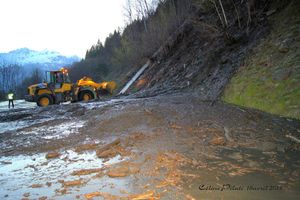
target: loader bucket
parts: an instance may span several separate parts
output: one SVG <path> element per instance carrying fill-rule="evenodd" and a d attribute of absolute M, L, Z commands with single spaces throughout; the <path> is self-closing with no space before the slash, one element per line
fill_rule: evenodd
<path fill-rule="evenodd" d="M 116 87 L 116 83 L 113 81 L 109 82 L 103 82 L 102 85 L 101 89 L 108 91 L 111 95 L 112 94 Z"/>

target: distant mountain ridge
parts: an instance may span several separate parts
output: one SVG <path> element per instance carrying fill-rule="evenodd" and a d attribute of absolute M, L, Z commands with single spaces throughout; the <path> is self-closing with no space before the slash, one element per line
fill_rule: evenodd
<path fill-rule="evenodd" d="M 30 71 L 31 69 L 38 68 L 42 70 L 43 71 L 59 69 L 59 68 L 69 66 L 75 62 L 79 62 L 80 58 L 76 56 L 64 56 L 57 52 L 53 51 L 45 50 L 41 51 L 37 51 L 26 48 L 21 48 L 9 52 L 7 53 L 0 53 L 0 64 L 17 64 L 25 68 L 25 69 Z"/>

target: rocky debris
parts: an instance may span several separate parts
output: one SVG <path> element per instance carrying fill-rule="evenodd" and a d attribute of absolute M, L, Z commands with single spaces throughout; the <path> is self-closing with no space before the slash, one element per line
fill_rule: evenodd
<path fill-rule="evenodd" d="M 25 113 L 24 113 L 20 112 L 22 113 L 17 113 L 9 114 L 9 113 L 6 115 L 0 116 L 0 121 L 3 122 L 7 122 L 20 120 L 24 118 L 26 118 L 32 115 L 33 114 Z"/>
<path fill-rule="evenodd" d="M 110 177 L 113 178 L 120 177 L 124 177 L 129 175 L 129 169 L 126 167 L 120 167 L 112 169 L 106 174 Z"/>
<path fill-rule="evenodd" d="M 52 183 L 50 182 L 46 182 L 47 187 L 51 187 L 52 185 Z"/>
<path fill-rule="evenodd" d="M 225 180 L 235 180 L 236 176 L 243 176 L 252 173 L 260 173 L 264 177 L 275 176 L 276 182 L 296 183 L 299 179 L 299 173 L 297 169 L 299 162 L 292 162 L 291 166 L 288 161 L 292 161 L 290 152 L 282 153 L 277 157 L 278 151 L 258 152 L 256 145 L 261 142 L 270 142 L 276 145 L 284 143 L 295 144 L 290 138 L 285 138 L 286 133 L 298 138 L 299 132 L 293 130 L 299 129 L 299 123 L 293 122 L 289 123 L 286 119 L 279 118 L 254 112 L 247 109 L 243 111 L 230 106 L 217 104 L 213 106 L 208 106 L 204 103 L 199 104 L 198 99 L 190 102 L 190 98 L 182 97 L 183 101 L 175 99 L 175 104 L 170 96 L 160 101 L 143 100 L 141 104 L 129 105 L 130 113 L 126 108 L 109 110 L 110 116 L 97 114 L 102 111 L 92 110 L 84 117 L 97 116 L 98 120 L 112 116 L 111 119 L 114 123 L 118 119 L 118 126 L 127 128 L 117 130 L 105 127 L 99 131 L 103 124 L 88 127 L 84 132 L 66 140 L 74 140 L 68 145 L 63 145 L 65 139 L 54 141 L 61 149 L 56 151 L 60 153 L 66 151 L 69 155 L 62 155 L 58 160 L 47 160 L 43 165 L 45 155 L 41 153 L 42 160 L 36 154 L 29 159 L 28 170 L 35 179 L 40 178 L 45 181 L 43 190 L 36 189 L 38 195 L 42 196 L 45 190 L 55 191 L 57 196 L 48 196 L 49 199 L 58 197 L 64 199 L 75 198 L 74 195 L 78 195 L 78 199 L 90 198 L 119 199 L 160 199 L 172 199 L 179 192 L 181 196 L 177 199 L 195 199 L 194 194 L 188 195 L 199 182 L 210 176 L 221 183 Z M 106 141 L 113 136 L 119 138 L 105 145 L 91 143 L 80 145 L 84 141 Z M 144 123 L 136 123 L 140 118 L 145 116 L 153 118 L 153 114 L 159 119 Z M 122 192 L 127 186 L 119 183 L 133 184 L 129 193 Z M 55 172 L 55 177 L 62 175 L 65 180 L 57 184 L 57 180 L 52 176 Z M 107 162 L 102 165 L 102 160 L 98 156 L 103 156 L 106 151 Z M 86 188 L 92 189 L 95 183 L 98 188 L 89 192 Z M 144 112 L 144 105 L 153 113 Z M 235 147 L 231 146 L 230 139 L 234 139 Z M 10 158 L 2 158 L 9 161 L 16 162 Z M 252 124 L 254 117 L 259 119 Z M 117 118 L 121 112 L 123 118 Z M 275 174 L 275 170 L 279 171 L 280 175 Z M 249 142 L 254 144 L 250 149 Z M 103 193 L 102 191 L 110 191 L 110 193 Z M 121 192 L 122 196 L 115 196 Z M 130 116 L 130 121 L 125 118 Z M 282 176 L 289 177 L 285 180 Z M 122 155 L 113 158 L 114 155 Z M 61 186 L 57 191 L 57 185 Z M 111 127 L 116 125 L 112 122 Z M 225 127 L 230 127 L 227 131 Z M 25 185 L 31 185 L 31 182 Z"/>
<path fill-rule="evenodd" d="M 232 162 L 226 161 L 222 160 L 224 161 L 218 161 L 218 162 L 217 166 L 213 167 L 211 167 L 211 170 L 214 170 L 223 172 L 230 177 L 241 176 L 254 172 L 262 172 L 265 170 L 263 169 L 255 167 L 260 165 L 258 165 L 258 164 L 253 161 L 253 163 L 250 159 L 248 163 L 244 163 L 236 164 Z"/>
<path fill-rule="evenodd" d="M 160 194 L 157 194 L 154 190 L 150 190 L 143 193 L 137 194 L 129 194 L 126 196 L 119 196 L 113 195 L 109 193 L 96 191 L 97 192 L 88 193 L 84 195 L 85 198 L 89 200 L 89 199 L 93 199 L 94 197 L 98 197 L 100 196 L 104 198 L 104 199 L 111 200 L 159 200 L 160 198 Z"/>
<path fill-rule="evenodd" d="M 30 195 L 30 193 L 24 193 L 23 196 L 25 197 L 29 197 Z"/>
<path fill-rule="evenodd" d="M 189 194 L 188 194 L 184 197 L 186 197 L 186 200 L 196 200 L 196 198 L 195 198 Z"/>
<path fill-rule="evenodd" d="M 102 171 L 102 169 L 100 168 L 97 168 L 93 169 L 85 169 L 77 170 L 71 173 L 72 176 L 76 176 L 87 175 L 95 173 L 98 173 Z"/>
<path fill-rule="evenodd" d="M 105 145 L 99 149 L 97 149 L 96 153 L 97 157 L 102 158 L 109 158 L 114 157 L 119 154 L 119 155 L 124 156 L 129 155 L 129 152 L 125 150 L 125 148 L 121 146 L 121 140 L 119 139 L 117 139 L 112 142 L 108 144 Z"/>
<path fill-rule="evenodd" d="M 39 197 L 38 200 L 45 200 L 49 198 L 46 196 L 41 196 L 43 197 Z"/>
<path fill-rule="evenodd" d="M 66 181 L 62 181 L 63 188 L 64 187 L 70 187 L 79 186 L 83 184 L 84 183 L 80 178 L 80 180 Z"/>
<path fill-rule="evenodd" d="M 89 144 L 85 144 L 78 146 L 75 148 L 75 152 L 78 152 L 76 153 L 80 152 L 92 150 L 95 150 L 98 146 L 99 145 L 95 143 L 91 143 Z"/>
<path fill-rule="evenodd" d="M 99 152 L 107 150 L 115 146 L 120 145 L 121 141 L 119 138 L 110 143 L 105 145 L 96 151 L 100 151 Z"/>
<path fill-rule="evenodd" d="M 171 124 L 170 127 L 172 129 L 179 129 L 177 130 L 184 129 L 182 127 L 176 124 Z"/>
<path fill-rule="evenodd" d="M 140 194 L 129 195 L 129 197 L 128 195 L 129 199 L 134 200 L 148 200 L 152 199 L 150 200 L 160 199 L 160 195 L 155 193 L 155 191 L 151 190 L 144 193 Z"/>
<path fill-rule="evenodd" d="M 212 145 L 225 145 L 226 141 L 225 141 L 224 137 L 220 136 L 216 136 L 212 138 L 209 143 Z"/>
<path fill-rule="evenodd" d="M 256 169 L 254 168 L 259 168 L 260 166 L 260 164 L 256 161 L 251 160 L 247 159 L 245 163 L 243 164 L 248 167 L 252 168 Z"/>
<path fill-rule="evenodd" d="M 115 156 L 118 153 L 112 148 L 116 148 L 114 147 L 120 145 L 120 139 L 117 139 L 115 140 L 114 141 L 110 143 L 105 145 L 96 151 L 96 155 L 100 158 L 106 158 Z"/>
<path fill-rule="evenodd" d="M 93 199 L 95 197 L 101 196 L 101 192 L 94 192 L 86 194 L 83 196 L 87 199 Z"/>
<path fill-rule="evenodd" d="M 101 151 L 97 151 L 97 156 L 100 158 L 107 158 L 114 157 L 116 156 L 118 152 L 114 149 L 107 149 L 109 150 Z"/>
<path fill-rule="evenodd" d="M 131 174 L 135 174 L 139 172 L 140 170 L 139 164 L 128 162 L 122 162 L 110 168 L 107 174 L 108 176 L 112 178 L 123 177 L 129 176 Z"/>
<path fill-rule="evenodd" d="M 33 184 L 29 187 L 34 188 L 40 188 L 44 186 L 41 184 Z"/>
<path fill-rule="evenodd" d="M 45 159 L 51 159 L 58 158 L 60 155 L 60 153 L 56 152 L 51 152 L 47 153 L 45 157 L 47 158 Z"/>
<path fill-rule="evenodd" d="M 243 161 L 243 157 L 244 158 L 242 154 L 239 152 L 234 152 L 230 154 L 229 153 L 228 157 L 235 160 L 241 162 L 239 161 Z"/>
<path fill-rule="evenodd" d="M 122 144 L 123 146 L 128 147 L 134 146 L 135 144 L 149 138 L 151 136 L 145 134 L 142 132 L 134 132 L 132 133 L 128 136 L 124 138 L 123 137 Z M 130 153 L 128 152 L 127 152 L 128 155 Z M 126 152 L 124 153 L 126 154 Z"/>
<path fill-rule="evenodd" d="M 257 142 L 257 149 L 258 149 L 264 152 L 271 151 L 273 151 L 277 149 L 277 146 L 275 142 L 263 141 L 263 142 L 261 141 L 259 142 Z"/>
<path fill-rule="evenodd" d="M 274 81 L 278 81 L 287 80 L 291 75 L 293 73 L 291 69 L 287 69 L 286 68 L 282 69 L 279 69 L 273 72 L 272 77 L 272 78 Z"/>
<path fill-rule="evenodd" d="M 277 50 L 281 53 L 287 53 L 289 50 L 290 49 L 286 47 L 282 47 Z"/>
<path fill-rule="evenodd" d="M 0 163 L 5 165 L 9 165 L 13 163 L 10 161 L 1 161 Z"/>
<path fill-rule="evenodd" d="M 160 176 L 162 172 L 164 174 L 162 179 L 156 181 L 155 189 L 156 188 L 164 188 L 168 186 L 174 186 L 178 187 L 182 183 L 183 179 L 182 178 L 186 176 L 189 176 L 190 181 L 191 180 L 197 177 L 195 175 L 189 174 L 183 173 L 183 172 L 180 168 L 181 166 L 192 165 L 192 160 L 189 159 L 183 155 L 178 153 L 179 152 L 174 152 L 170 151 L 172 152 L 162 152 L 157 155 L 153 166 L 152 165 L 152 170 L 142 173 L 144 174 L 151 177 L 155 177 Z"/>
<path fill-rule="evenodd" d="M 62 190 L 59 189 L 55 190 L 55 192 L 61 195 L 63 195 L 67 194 L 68 190 L 65 188 L 61 189 Z"/>

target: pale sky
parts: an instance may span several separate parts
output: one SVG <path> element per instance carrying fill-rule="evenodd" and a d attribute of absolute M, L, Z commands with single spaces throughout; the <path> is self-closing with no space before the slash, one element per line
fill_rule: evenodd
<path fill-rule="evenodd" d="M 5 52 L 24 47 L 35 50 L 42 50 L 47 49 L 57 51 L 65 55 L 77 55 L 83 58 L 87 49 L 88 49 L 100 39 L 103 44 L 108 35 L 119 27 L 124 28 L 124 23 L 123 8 L 125 0 L 0 0 L 0 52 Z"/>

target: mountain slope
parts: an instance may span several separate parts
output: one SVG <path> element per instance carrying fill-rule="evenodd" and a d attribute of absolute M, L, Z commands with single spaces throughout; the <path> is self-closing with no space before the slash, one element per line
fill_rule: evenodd
<path fill-rule="evenodd" d="M 219 28 L 219 19 L 215 15 L 215 10 L 208 10 L 201 8 L 179 29 L 175 35 L 171 36 L 173 42 L 165 44 L 162 48 L 163 52 L 154 61 L 151 67 L 148 68 L 136 84 L 131 90 L 139 96 L 151 96 L 163 93 L 173 93 L 177 91 L 188 91 L 196 93 L 201 100 L 215 101 L 219 98 L 224 88 L 236 70 L 241 66 L 243 61 L 249 52 L 268 32 L 268 27 L 263 3 L 260 7 L 259 4 L 257 8 L 259 14 L 253 18 L 253 24 L 246 30 L 246 23 L 243 23 L 245 28 L 237 29 L 238 25 L 237 20 L 233 17 L 228 19 L 230 25 L 225 32 Z M 229 5 L 226 7 L 227 15 L 235 12 L 233 6 Z M 246 21 L 247 17 L 241 16 Z"/>
<path fill-rule="evenodd" d="M 37 51 L 31 50 L 27 48 L 23 48 L 15 50 L 14 50 L 7 53 L 0 53 L 0 65 L 1 63 L 8 64 L 17 64 L 21 66 L 26 67 L 26 69 L 36 68 L 37 67 L 41 69 L 42 70 L 48 70 L 57 69 L 64 66 L 68 66 L 75 62 L 79 61 L 80 59 L 79 57 L 75 56 L 68 57 L 64 56 L 57 52 L 45 50 L 41 51 Z"/>
<path fill-rule="evenodd" d="M 277 2 L 273 1 L 256 8 L 256 15 L 252 16 L 252 23 L 247 32 L 247 27 L 237 29 L 239 23 L 236 19 L 227 17 L 230 25 L 224 32 L 216 28 L 217 18 L 213 18 L 211 12 L 206 12 L 201 9 L 173 36 L 172 42 L 163 45 L 161 55 L 154 59 L 152 64 L 129 91 L 139 97 L 146 96 L 153 96 L 165 93 L 184 92 L 191 92 L 198 96 L 199 100 L 210 101 L 214 102 L 222 97 L 227 102 L 243 106 L 259 109 L 264 111 L 289 117 L 300 118 L 299 109 L 300 101 L 299 90 L 300 86 L 299 65 L 299 2 L 294 1 Z M 228 7 L 224 7 L 228 16 L 235 12 Z M 241 15 L 241 19 L 246 18 Z"/>
<path fill-rule="evenodd" d="M 255 108 L 272 113 L 300 119 L 300 32 L 299 28 L 300 22 L 300 15 L 299 13 L 300 5 L 299 1 L 293 1 L 287 8 L 280 12 L 275 12 L 273 16 L 269 16 L 272 24 L 272 29 L 271 34 L 260 43 L 247 58 L 244 65 L 236 74 L 226 88 L 223 99 L 227 102 L 243 106 Z"/>

